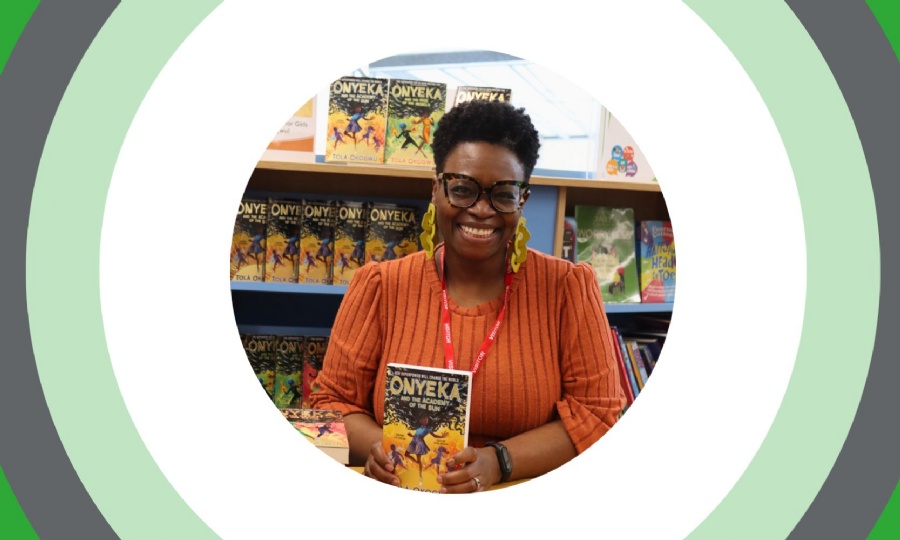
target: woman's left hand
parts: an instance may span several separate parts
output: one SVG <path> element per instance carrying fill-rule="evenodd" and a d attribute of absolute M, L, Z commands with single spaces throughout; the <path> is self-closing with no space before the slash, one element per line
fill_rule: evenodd
<path fill-rule="evenodd" d="M 442 484 L 441 493 L 470 493 L 478 491 L 483 491 L 500 481 L 501 476 L 500 469 L 495 450 L 491 448 L 481 448 L 467 447 L 446 461 L 449 467 L 458 469 L 438 476 L 438 482 Z"/>

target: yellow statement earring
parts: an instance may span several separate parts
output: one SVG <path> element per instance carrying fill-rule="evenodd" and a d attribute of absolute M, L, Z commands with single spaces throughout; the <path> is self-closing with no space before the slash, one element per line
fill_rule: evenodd
<path fill-rule="evenodd" d="M 436 209 L 433 203 L 429 203 L 426 213 L 423 215 L 422 224 L 423 231 L 420 235 L 420 241 L 427 258 L 430 259 L 434 257 L 434 238 L 436 234 L 435 219 Z"/>
<path fill-rule="evenodd" d="M 510 265 L 514 273 L 517 272 L 521 264 L 525 262 L 527 255 L 527 248 L 526 244 L 531 236 L 526 227 L 526 219 L 520 216 L 516 229 L 514 238 L 512 244 L 512 252 L 510 258 Z"/>

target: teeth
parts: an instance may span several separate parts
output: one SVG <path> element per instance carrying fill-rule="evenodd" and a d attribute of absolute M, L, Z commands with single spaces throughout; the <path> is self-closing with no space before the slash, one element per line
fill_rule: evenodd
<path fill-rule="evenodd" d="M 466 233 L 470 235 L 485 238 L 493 234 L 493 229 L 489 229 L 477 228 L 461 225 L 460 228 Z"/>

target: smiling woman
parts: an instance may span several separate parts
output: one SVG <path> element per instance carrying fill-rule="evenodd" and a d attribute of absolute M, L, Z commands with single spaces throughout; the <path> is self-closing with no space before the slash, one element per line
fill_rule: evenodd
<path fill-rule="evenodd" d="M 365 474 L 380 481 L 397 485 L 398 481 L 381 443 L 386 364 L 393 362 L 468 370 L 473 373 L 470 446 L 450 457 L 447 464 L 465 466 L 439 476 L 443 493 L 465 493 L 487 489 L 496 484 L 539 476 L 562 465 L 592 445 L 613 426 L 625 404 L 606 316 L 594 271 L 586 264 L 575 264 L 525 247 L 528 236 L 521 213 L 529 198 L 528 183 L 538 157 L 539 135 L 525 111 L 506 103 L 472 101 L 454 107 L 443 118 L 433 137 L 436 170 L 423 236 L 443 239 L 432 252 L 427 250 L 393 261 L 368 264 L 358 271 L 345 296 L 332 329 L 331 340 L 311 406 L 344 412 L 353 464 L 364 467 Z"/>

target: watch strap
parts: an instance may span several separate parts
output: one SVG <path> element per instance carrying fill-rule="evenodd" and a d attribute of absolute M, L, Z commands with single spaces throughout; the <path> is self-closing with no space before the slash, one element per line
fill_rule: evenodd
<path fill-rule="evenodd" d="M 495 449 L 501 473 L 501 483 L 506 482 L 509 480 L 512 470 L 512 462 L 507 448 L 500 442 L 493 441 L 485 443 L 485 446 L 489 446 Z"/>

